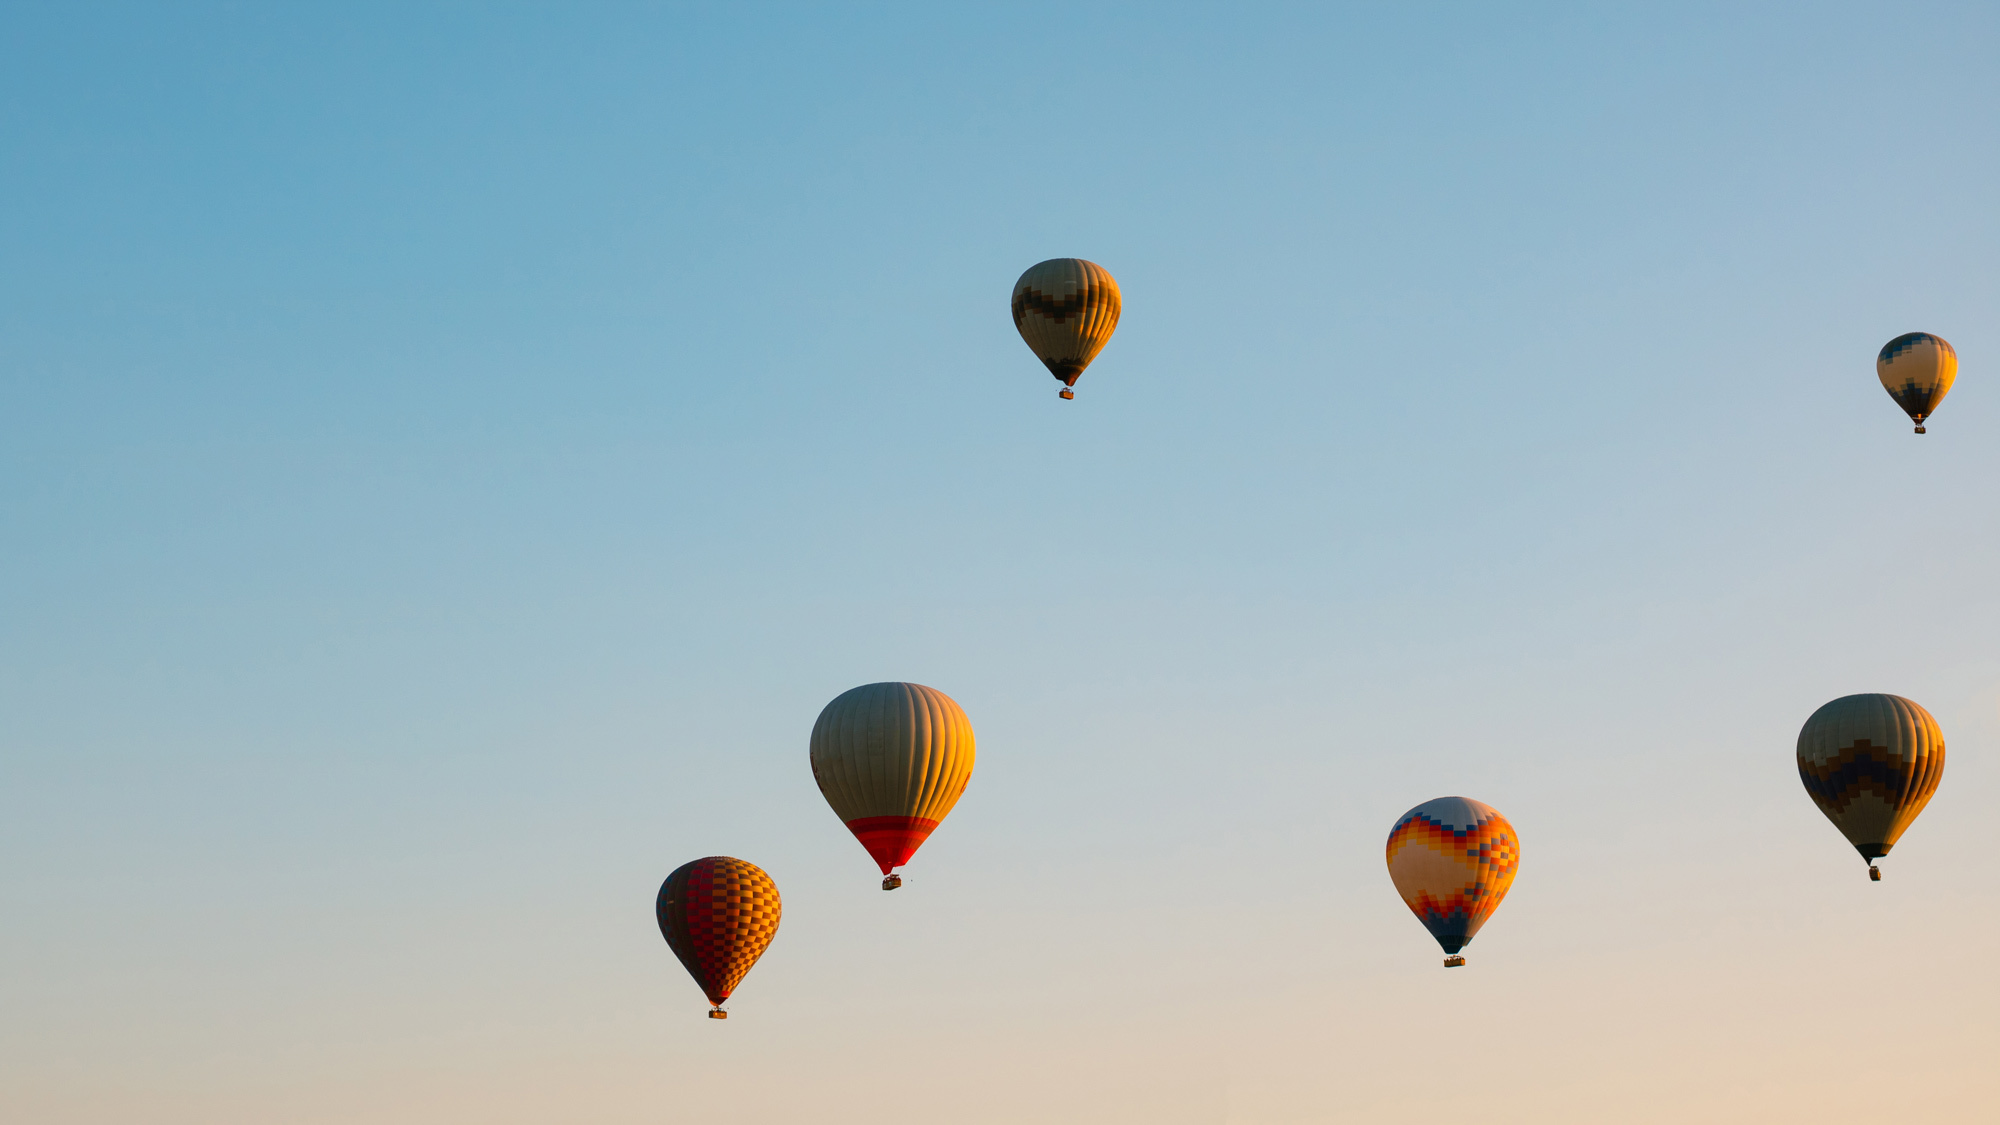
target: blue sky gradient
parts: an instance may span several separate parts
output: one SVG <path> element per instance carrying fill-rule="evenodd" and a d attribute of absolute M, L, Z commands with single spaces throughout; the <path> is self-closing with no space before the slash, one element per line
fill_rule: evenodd
<path fill-rule="evenodd" d="M 1999 1099 L 1995 979 L 1975 958 L 2000 919 L 1986 833 L 2000 727 L 1998 446 L 1995 11 L 1985 6 L 1404 7 L 357 5 L 8 6 L 0 7 L 0 972 L 0 1117 L 33 1122 L 876 1122 L 886 1110 L 957 1122 L 1627 1121 L 1965 1121 Z M 804 763 L 812 718 L 841 689 L 882 678 L 931 683 L 965 706 L 982 740 L 972 787 L 893 896 L 820 799 Z M 1951 746 L 1942 788 L 1875 883 L 1798 786 L 1791 745 L 1816 705 L 1858 690 L 1908 694 L 1936 714 Z M 1493 803 L 1522 835 L 1516 889 L 1450 975 L 1382 870 L 1382 839 L 1405 808 L 1450 793 Z M 720 852 L 765 866 L 786 894 L 784 929 L 718 1025 L 652 928 L 651 894 L 674 865 Z M 1124 287 L 1120 332 L 1064 404 L 1004 311 L 1018 272 L 1054 255 L 1100 261 Z M 1920 439 L 1874 380 L 1875 350 L 1914 329 L 1956 344 L 1962 378 Z"/>

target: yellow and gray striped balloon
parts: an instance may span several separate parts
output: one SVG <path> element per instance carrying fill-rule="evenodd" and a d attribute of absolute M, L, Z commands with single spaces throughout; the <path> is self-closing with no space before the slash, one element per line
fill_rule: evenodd
<path fill-rule="evenodd" d="M 1926 433 L 1924 422 L 1951 389 L 1957 372 L 1957 356 L 1951 345 L 1941 338 L 1928 333 L 1916 332 L 1897 337 L 1884 346 L 1878 355 L 1877 365 L 1878 377 L 1885 389 L 1915 423 L 1915 433 Z"/>
<path fill-rule="evenodd" d="M 914 683 L 884 682 L 860 686 L 840 694 L 823 709 L 810 735 L 809 756 L 813 776 L 829 805 L 874 858 L 884 876 L 905 863 L 951 810 L 966 787 L 976 762 L 975 736 L 964 710 L 942 691 Z"/>
<path fill-rule="evenodd" d="M 1060 258 L 1043 261 L 1028 269 L 1018 280 L 1012 294 L 1012 317 L 1023 339 L 1056 379 L 1064 383 L 1063 399 L 1074 398 L 1070 387 L 1108 342 L 1119 320 L 1123 301 L 1116 281 L 1104 267 L 1082 259 Z"/>

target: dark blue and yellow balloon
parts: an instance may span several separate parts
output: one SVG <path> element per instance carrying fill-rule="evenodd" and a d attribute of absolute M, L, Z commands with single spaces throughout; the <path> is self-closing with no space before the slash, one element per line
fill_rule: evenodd
<path fill-rule="evenodd" d="M 1064 384 L 1059 396 L 1066 400 L 1075 398 L 1072 388 L 1080 375 L 1107 343 L 1117 325 L 1123 307 L 1118 284 L 1104 267 L 1083 259 L 1062 258 L 1043 261 L 1029 268 L 1017 281 L 1011 300 L 1012 317 L 1023 339 L 1056 379 Z"/>
<path fill-rule="evenodd" d="M 1915 424 L 1915 434 L 1926 433 L 1924 421 L 1936 408 L 1952 387 L 1957 371 L 1957 356 L 1951 345 L 1940 337 L 1917 331 L 1898 336 L 1883 347 L 1877 359 L 1878 377 L 1885 389 Z"/>
<path fill-rule="evenodd" d="M 1944 769 L 1945 745 L 1940 728 L 1928 711 L 1909 699 L 1889 694 L 1872 693 L 1841 697 L 1820 707 L 1808 718 L 1797 740 L 1796 759 L 1800 778 L 1813 801 L 1869 865 L 1870 879 L 1881 879 L 1874 860 L 1886 856 L 1935 793 Z"/>

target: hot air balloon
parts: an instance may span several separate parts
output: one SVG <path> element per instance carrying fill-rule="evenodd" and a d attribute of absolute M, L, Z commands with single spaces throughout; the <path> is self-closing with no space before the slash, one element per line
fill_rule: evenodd
<path fill-rule="evenodd" d="M 778 890 L 771 878 L 753 863 L 725 856 L 712 856 L 686 863 L 671 873 L 661 887 L 656 904 L 657 921 L 665 940 L 711 1003 L 710 1019 L 728 1018 L 721 1006 L 770 945 L 778 928 L 783 908 Z"/>
<path fill-rule="evenodd" d="M 1957 372 L 1956 352 L 1944 339 L 1928 333 L 1916 332 L 1898 336 L 1883 347 L 1877 358 L 1878 377 L 1885 389 L 1915 423 L 1915 434 L 1925 434 L 1924 422 L 1951 389 Z"/>
<path fill-rule="evenodd" d="M 1516 874 L 1520 853 L 1519 841 L 1509 821 L 1487 804 L 1461 797 L 1445 797 L 1428 801 L 1408 811 L 1396 823 L 1387 841 L 1387 864 L 1394 885 L 1406 904 L 1445 950 L 1445 967 L 1464 966 L 1465 958 L 1459 955 L 1508 893 Z"/>
<path fill-rule="evenodd" d="M 975 735 L 963 710 L 941 691 L 914 683 L 884 682 L 855 687 L 832 700 L 819 715 L 810 737 L 810 762 L 816 782 L 831 807 L 877 862 L 883 876 L 883 890 L 894 890 L 903 881 L 891 871 L 907 861 L 956 804 L 970 777 L 975 763 Z"/>
<path fill-rule="evenodd" d="M 1121 295 L 1117 283 L 1105 268 L 1083 259 L 1057 258 L 1033 265 L 1017 281 L 1012 294 L 1012 317 L 1023 339 L 1054 377 L 1065 384 L 1059 395 L 1066 400 L 1075 398 L 1071 387 L 1109 340 L 1121 313 Z"/>
<path fill-rule="evenodd" d="M 1797 764 L 1802 781 L 1813 801 L 1869 864 L 1870 880 L 1880 881 L 1880 871 L 1873 861 L 1886 855 L 1931 798 L 1940 782 L 1946 754 L 1943 736 L 1934 718 L 1920 704 L 1896 695 L 1874 693 L 1843 696 L 1820 707 L 1806 721 L 1797 742 Z"/>

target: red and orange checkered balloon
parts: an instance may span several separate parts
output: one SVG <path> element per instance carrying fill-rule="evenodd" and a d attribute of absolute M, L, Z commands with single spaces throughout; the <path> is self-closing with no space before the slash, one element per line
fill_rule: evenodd
<path fill-rule="evenodd" d="M 713 856 L 689 862 L 674 871 L 663 883 L 656 904 L 657 919 L 665 940 L 709 1000 L 719 1008 L 768 947 L 778 929 L 782 908 L 779 892 L 772 879 L 758 866 L 733 857 Z"/>

